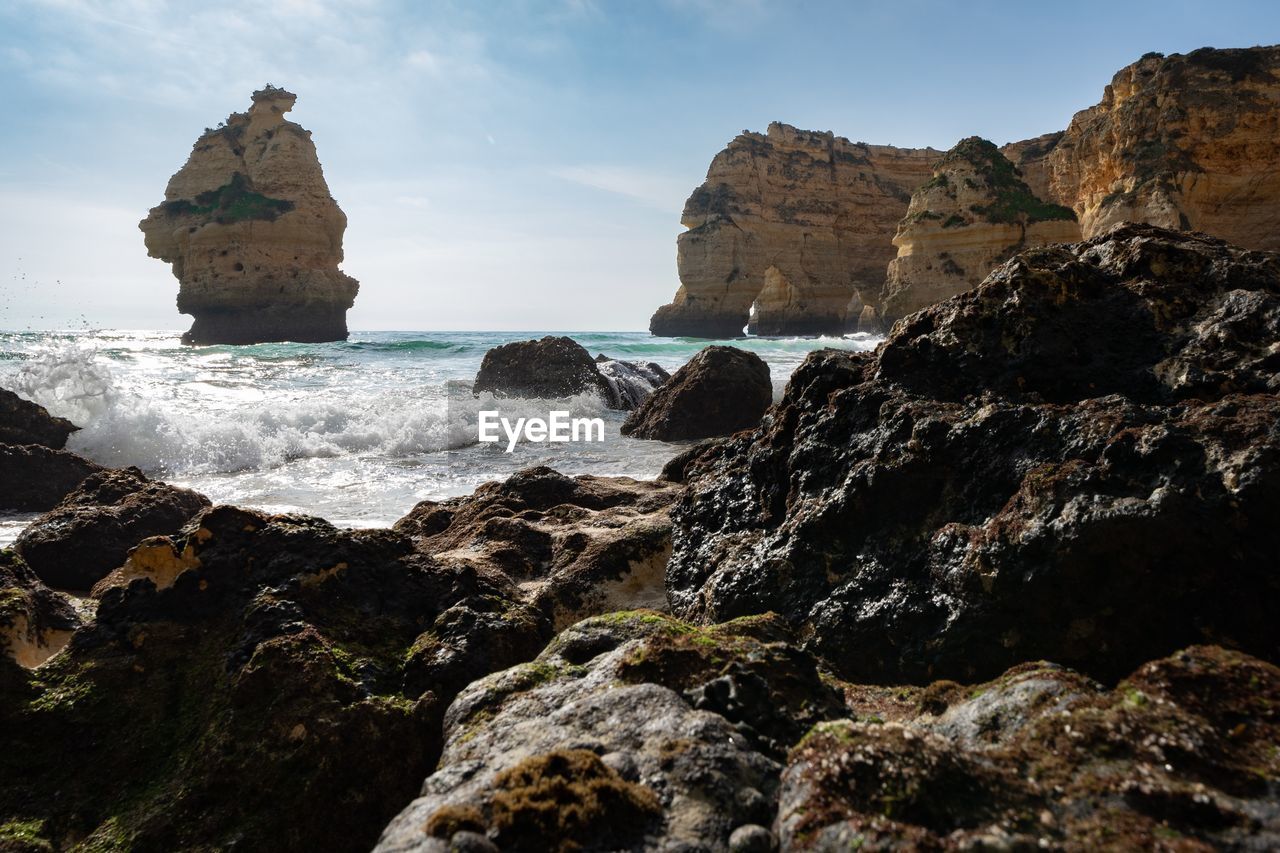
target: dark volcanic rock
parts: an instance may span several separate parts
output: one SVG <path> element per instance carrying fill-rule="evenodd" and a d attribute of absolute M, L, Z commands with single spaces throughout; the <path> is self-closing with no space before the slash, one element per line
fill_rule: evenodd
<path fill-rule="evenodd" d="M 86 479 L 56 507 L 26 528 L 15 542 L 15 548 L 44 582 L 58 589 L 87 590 L 110 572 L 123 564 L 130 549 L 149 536 L 175 534 L 196 514 L 210 505 L 208 499 L 192 491 L 149 480 L 136 468 L 98 472 Z"/>
<path fill-rule="evenodd" d="M 405 809 L 384 832 L 378 851 L 446 851 L 462 832 L 486 837 L 501 849 L 525 850 L 682 849 L 725 851 L 737 829 L 772 823 L 781 759 L 810 726 L 848 713 L 837 690 L 826 683 L 813 658 L 795 648 L 785 626 L 770 618 L 748 619 L 703 630 L 649 611 L 632 611 L 588 619 L 563 632 L 535 661 L 488 677 L 466 688 L 445 715 L 446 747 L 438 768 L 424 783 L 421 797 Z M 512 813 L 512 778 L 542 777 L 542 794 L 524 793 L 525 810 L 538 809 L 545 832 L 531 838 Z M 598 803 L 591 789 L 605 792 Z"/>
<path fill-rule="evenodd" d="M 10 391 L 0 388 L 0 443 L 22 445 L 34 444 L 56 449 L 64 449 L 68 436 L 79 428 L 66 419 L 51 416 L 44 407 L 24 399 Z"/>
<path fill-rule="evenodd" d="M 544 466 L 522 470 L 504 482 L 483 484 L 471 495 L 440 502 L 422 501 L 394 529 L 412 537 L 419 548 L 445 562 L 472 566 L 480 574 L 528 584 L 527 600 L 552 620 L 558 630 L 595 613 L 640 607 L 666 608 L 664 576 L 671 545 L 670 507 L 678 489 L 672 484 L 590 476 L 568 477 Z"/>
<path fill-rule="evenodd" d="M 1071 672 L 1046 664 L 1023 665 L 991 683 L 965 689 L 953 683 L 935 685 L 933 706 L 901 722 L 847 721 L 819 725 L 792 753 L 782 781 L 777 825 L 784 850 L 1267 850 L 1280 846 L 1280 803 L 1274 781 L 1280 777 L 1280 755 L 1274 747 L 1280 732 L 1280 669 L 1256 659 L 1216 647 L 1196 647 L 1147 664 L 1110 692 Z"/>
<path fill-rule="evenodd" d="M 473 386 L 475 393 L 490 392 L 499 397 L 557 398 L 594 391 L 606 401 L 610 401 L 611 389 L 587 350 L 568 337 L 547 336 L 539 340 L 519 341 L 495 347 L 486 352 Z"/>
<path fill-rule="evenodd" d="M 448 568 L 415 551 L 409 539 L 391 531 L 339 531 L 321 520 L 217 507 L 202 512 L 176 540 L 148 539 L 148 558 L 102 583 L 96 619 L 76 632 L 65 650 L 34 671 L 0 667 L 0 822 L 21 819 L 44 844 L 147 851 L 206 849 L 367 851 L 391 816 L 413 798 L 440 751 L 440 717 L 456 685 L 533 656 L 551 635 L 549 624 L 464 567 Z M 443 626 L 459 635 L 466 629 L 444 615 L 458 606 L 510 624 L 509 635 L 524 634 L 480 657 L 458 657 L 437 667 L 438 682 L 410 687 L 406 661 L 414 645 L 426 646 Z"/>
<path fill-rule="evenodd" d="M 622 433 L 639 438 L 669 441 L 706 438 L 726 435 L 756 426 L 772 401 L 772 388 L 768 365 L 754 353 L 727 346 L 710 346 L 700 351 L 630 415 L 622 427 Z"/>
<path fill-rule="evenodd" d="M 73 453 L 35 445 L 16 445 L 0 444 L 0 511 L 44 511 L 56 506 L 88 476 L 105 470 L 100 466 Z"/>
<path fill-rule="evenodd" d="M 678 466 L 689 487 L 672 512 L 676 532 L 667 588 L 676 614 L 709 622 L 778 609 L 844 677 L 877 681 L 987 678 L 1025 659 L 1049 658 L 1107 679 L 1189 644 L 1212 640 L 1275 659 L 1280 651 L 1280 623 L 1273 612 L 1280 590 L 1280 396 L 1280 255 L 1237 250 L 1219 241 L 1143 226 L 1124 226 L 1088 243 L 1026 251 L 996 270 L 980 288 L 905 318 L 877 353 L 815 352 L 794 374 L 783 399 L 757 431 L 709 446 Z"/>

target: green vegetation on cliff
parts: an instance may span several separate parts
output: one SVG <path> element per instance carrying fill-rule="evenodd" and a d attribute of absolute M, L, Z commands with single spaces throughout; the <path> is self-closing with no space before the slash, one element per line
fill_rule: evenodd
<path fill-rule="evenodd" d="M 272 198 L 253 191 L 249 188 L 248 179 L 237 171 L 228 183 L 218 188 L 198 194 L 193 200 L 181 199 L 163 202 L 161 207 L 168 216 L 198 216 L 222 224 L 251 220 L 271 221 L 294 208 L 294 203 L 288 200 Z"/>

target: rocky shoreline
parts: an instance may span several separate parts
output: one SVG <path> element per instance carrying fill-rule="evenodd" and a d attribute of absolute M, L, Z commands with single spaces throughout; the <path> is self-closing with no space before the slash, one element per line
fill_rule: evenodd
<path fill-rule="evenodd" d="M 679 850 L 1270 849 L 1280 844 L 1280 572 L 1280 255 L 1241 249 L 1206 236 L 1127 224 L 1086 242 L 1023 251 L 997 267 L 979 287 L 904 318 L 875 353 L 815 351 L 791 378 L 784 397 L 738 432 L 689 446 L 657 481 L 567 475 L 534 467 L 465 497 L 420 504 L 390 530 L 340 530 L 320 519 L 220 506 L 132 471 L 105 470 L 55 446 L 59 432 L 28 408 L 4 423 L 2 504 L 46 511 L 0 559 L 0 850 Z M 674 424 L 712 381 L 710 356 L 639 404 L 637 421 Z M 578 353 L 565 362 L 595 384 Z"/>

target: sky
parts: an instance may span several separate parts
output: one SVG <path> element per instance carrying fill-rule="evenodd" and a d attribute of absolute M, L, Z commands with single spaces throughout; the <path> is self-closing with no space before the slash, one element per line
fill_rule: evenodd
<path fill-rule="evenodd" d="M 675 249 L 683 200 L 703 180 L 711 158 L 743 129 L 762 131 L 774 119 L 871 143 L 944 149 L 975 133 L 999 144 L 1065 128 L 1073 113 L 1096 103 L 1114 72 L 1146 53 L 1280 43 L 1280 2 L 1259 2 L 938 2 L 894 0 L 873 3 L 748 0 L 581 0 L 438 2 L 403 0 L 229 0 L 189 3 L 152 0 L 0 0 L 0 329 L 100 328 L 181 329 L 190 324 L 173 306 L 178 286 L 167 264 L 147 257 L 138 225 L 204 129 L 249 106 L 249 94 L 269 81 L 300 95 L 290 118 L 312 131 L 331 192 L 349 217 L 343 269 L 362 283 L 348 322 L 355 330 L 640 330 L 677 288 Z"/>

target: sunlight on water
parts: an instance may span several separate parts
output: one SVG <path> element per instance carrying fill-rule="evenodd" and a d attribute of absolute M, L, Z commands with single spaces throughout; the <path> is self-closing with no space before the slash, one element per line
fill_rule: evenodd
<path fill-rule="evenodd" d="M 588 394 L 555 403 L 555 407 L 606 420 L 608 438 L 603 444 L 523 445 L 510 455 L 476 443 L 476 412 L 497 406 L 511 416 L 546 416 L 550 402 L 474 399 L 466 392 L 485 352 L 492 346 L 545 333 L 354 333 L 350 341 L 330 344 L 268 344 L 246 347 L 182 347 L 173 332 L 102 331 L 86 333 L 0 333 L 0 382 L 82 426 L 68 447 L 108 466 L 137 466 L 151 474 L 201 491 L 217 502 L 320 515 L 344 526 L 386 526 L 405 514 L 417 501 L 458 495 L 532 464 L 548 464 L 567 473 L 653 477 L 680 446 L 622 438 L 618 431 L 624 417 Z M 655 363 L 672 372 L 710 341 L 654 337 L 641 333 L 573 333 L 592 354 Z M 871 350 L 879 339 L 859 335 L 840 338 L 749 339 L 726 342 L 756 352 L 770 364 L 777 397 L 791 372 L 811 350 L 826 347 Z M 0 542 L 8 528 L 0 521 Z"/>

